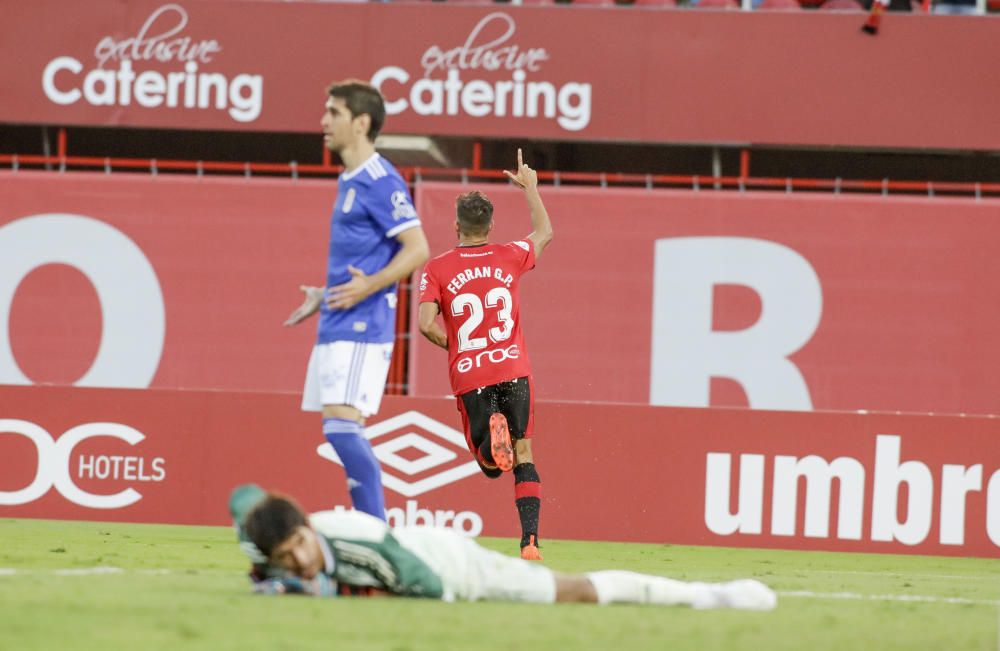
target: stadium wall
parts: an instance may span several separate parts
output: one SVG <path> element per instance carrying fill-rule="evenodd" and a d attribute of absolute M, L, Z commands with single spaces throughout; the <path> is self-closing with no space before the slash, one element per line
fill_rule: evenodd
<path fill-rule="evenodd" d="M 543 461 L 544 499 L 541 538 L 635 541 L 660 543 L 987 557 L 1000 556 L 1000 422 L 994 418 L 885 414 L 809 413 L 541 402 L 537 405 L 535 453 Z M 310 511 L 350 504 L 335 454 L 318 434 L 316 416 L 298 411 L 298 395 L 217 391 L 93 389 L 35 386 L 0 389 L 0 516 L 220 525 L 227 523 L 226 499 L 234 484 L 252 481 L 296 495 Z M 482 476 L 466 452 L 454 400 L 389 396 L 366 431 L 382 464 L 390 520 L 395 524 L 438 524 L 473 535 L 514 536 L 519 528 L 507 477 L 495 484 Z"/>
<path fill-rule="evenodd" d="M 1000 321 L 1000 264 L 992 243 L 1000 240 L 1000 201 L 963 199 L 814 194 L 704 192 L 607 188 L 547 187 L 542 191 L 557 234 L 541 262 L 522 282 L 522 315 L 539 397 L 546 399 L 636 402 L 676 406 L 738 406 L 790 410 L 871 410 L 1000 414 L 1000 380 L 993 371 L 1000 363 L 1000 344 L 994 324 Z M 421 183 L 415 196 L 434 252 L 454 246 L 454 197 L 470 188 L 457 184 Z M 410 388 L 413 395 L 437 396 L 449 393 L 443 352 L 417 336 L 411 344 Z M 530 229 L 522 192 L 511 187 L 485 187 L 496 206 L 494 240 L 522 239 Z"/>
<path fill-rule="evenodd" d="M 524 323 L 539 398 L 688 406 L 734 406 L 786 410 L 869 410 L 998 414 L 1000 349 L 994 324 L 1000 319 L 1000 267 L 991 244 L 1000 238 L 997 201 L 967 199 L 723 193 L 565 187 L 544 189 L 558 235 L 540 264 L 521 285 Z M 299 284 L 321 284 L 335 182 L 21 172 L 0 174 L 0 261 L 0 384 L 50 383 L 81 386 L 299 392 L 315 325 L 284 329 L 281 324 L 299 300 Z M 453 246 L 453 199 L 466 185 L 421 183 L 415 196 L 434 252 Z M 449 394 L 444 353 L 411 335 L 409 378 L 412 395 L 437 397 Z M 520 192 L 500 185 L 486 188 L 497 206 L 496 240 L 524 237 L 528 222 Z"/>
<path fill-rule="evenodd" d="M 272 179 L 197 179 L 191 176 L 20 173 L 0 175 L 0 258 L 4 272 L 0 276 L 0 383 L 30 382 L 140 388 L 153 387 L 243 390 L 300 390 L 306 359 L 315 337 L 315 322 L 296 328 L 282 328 L 282 323 L 301 300 L 300 284 L 325 285 L 324 269 L 336 183 L 328 181 Z"/>
<path fill-rule="evenodd" d="M 333 77 L 370 79 L 387 96 L 390 133 L 595 142 L 695 143 L 985 150 L 1000 150 L 1000 129 L 993 112 L 1000 101 L 994 66 L 1000 23 L 986 17 L 894 15 L 875 40 L 860 33 L 861 16 L 847 12 L 729 12 L 612 8 L 457 6 L 446 3 L 361 3 L 96 0 L 85 3 L 39 0 L 8 4 L 0 34 L 0 59 L 17 63 L 0 70 L 0 122 L 15 123 L 315 133 L 322 112 L 323 89 Z"/>
<path fill-rule="evenodd" d="M 525 320 L 540 395 L 576 397 L 538 402 L 536 452 L 545 462 L 544 537 L 994 557 L 1000 547 L 1000 420 L 992 416 L 895 414 L 897 409 L 970 411 L 992 409 L 996 274 L 990 243 L 995 240 L 995 201 L 562 188 L 546 189 L 547 205 L 556 217 L 557 240 L 523 285 Z M 334 182 L 19 172 L 0 175 L 0 374 L 0 516 L 223 525 L 225 496 L 236 482 L 254 481 L 298 495 L 311 510 L 350 503 L 335 456 L 318 435 L 316 415 L 299 412 L 299 388 L 313 330 L 280 328 L 302 282 L 320 282 Z M 431 397 L 390 397 L 367 430 L 382 464 L 393 523 L 434 523 L 474 534 L 512 536 L 519 526 L 507 492 L 483 478 L 466 454 L 453 399 L 444 398 L 444 354 L 414 346 L 411 367 L 415 391 Z M 808 396 L 810 413 L 774 409 L 677 408 L 639 404 L 653 397 L 660 329 L 688 344 L 671 350 L 664 380 L 707 387 L 709 405 L 757 401 L 760 385 L 786 386 L 785 405 Z M 418 184 L 417 199 L 434 251 L 452 243 L 452 207 L 459 184 Z M 523 237 L 527 221 L 518 191 L 493 185 L 498 239 Z M 733 356 L 758 360 L 727 386 L 715 343 Z M 852 409 L 878 404 L 906 405 L 885 413 L 828 412 L 838 399 Z M 804 344 L 786 357 L 772 355 L 797 327 Z M 772 365 L 775 381 L 753 374 Z"/>

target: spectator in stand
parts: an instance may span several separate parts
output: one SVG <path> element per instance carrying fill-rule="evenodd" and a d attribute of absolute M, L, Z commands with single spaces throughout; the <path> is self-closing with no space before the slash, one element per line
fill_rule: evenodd
<path fill-rule="evenodd" d="M 707 9 L 739 10 L 741 5 L 739 0 L 689 0 L 688 6 L 694 8 Z"/>
<path fill-rule="evenodd" d="M 889 4 L 886 8 L 887 11 L 902 12 L 911 12 L 913 9 L 911 0 L 889 0 Z M 870 11 L 873 0 L 861 0 L 864 11 Z"/>
<path fill-rule="evenodd" d="M 932 9 L 933 13 L 937 14 L 956 15 L 974 15 L 980 13 L 976 0 L 938 0 L 933 2 Z"/>

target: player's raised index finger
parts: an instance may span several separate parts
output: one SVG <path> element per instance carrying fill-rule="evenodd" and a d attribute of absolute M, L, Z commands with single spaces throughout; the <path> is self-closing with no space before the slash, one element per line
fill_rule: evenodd
<path fill-rule="evenodd" d="M 519 170 L 523 165 L 522 152 L 521 148 L 518 148 L 517 153 L 518 166 Z"/>

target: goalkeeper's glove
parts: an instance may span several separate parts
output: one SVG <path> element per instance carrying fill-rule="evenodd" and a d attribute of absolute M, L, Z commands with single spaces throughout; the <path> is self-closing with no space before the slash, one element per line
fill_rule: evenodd
<path fill-rule="evenodd" d="M 253 591 L 258 594 L 276 595 L 283 594 L 296 594 L 323 597 L 333 597 L 337 596 L 336 584 L 327 575 L 320 573 L 314 579 L 308 580 L 298 577 L 289 575 L 275 578 L 270 578 L 255 582 L 253 586 Z"/>

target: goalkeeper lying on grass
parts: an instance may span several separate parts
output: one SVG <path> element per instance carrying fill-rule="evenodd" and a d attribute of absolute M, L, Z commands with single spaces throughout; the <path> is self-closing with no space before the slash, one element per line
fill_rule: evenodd
<path fill-rule="evenodd" d="M 230 512 L 236 524 L 242 547 L 255 565 L 251 575 L 258 593 L 295 593 L 319 596 L 388 594 L 399 596 L 472 601 L 627 603 L 683 605 L 699 608 L 733 608 L 769 610 L 776 606 L 776 595 L 766 585 L 751 579 L 720 583 L 685 582 L 626 571 L 601 571 L 584 574 L 558 574 L 541 565 L 485 549 L 457 532 L 433 527 L 389 527 L 385 522 L 357 511 L 326 511 L 307 516 L 293 500 L 275 493 L 266 493 L 254 484 L 236 487 L 230 500 Z"/>

